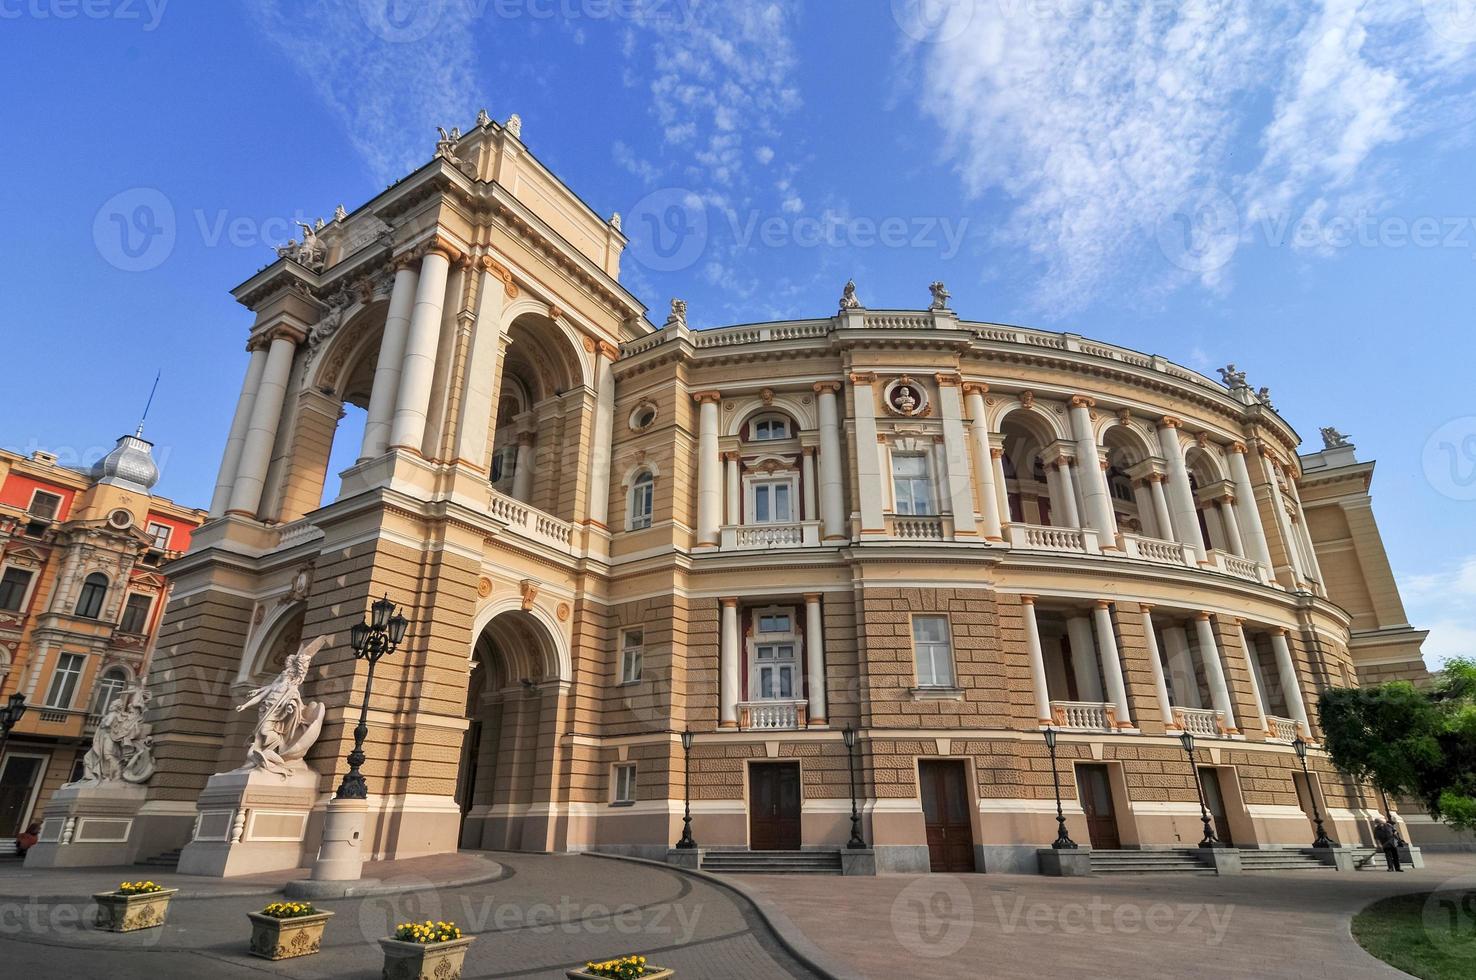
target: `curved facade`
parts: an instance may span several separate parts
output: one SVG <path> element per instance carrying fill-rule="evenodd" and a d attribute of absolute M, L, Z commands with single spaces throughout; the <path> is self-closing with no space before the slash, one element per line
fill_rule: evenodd
<path fill-rule="evenodd" d="M 844 307 L 826 318 L 689 331 L 680 302 L 659 330 L 617 281 L 624 236 L 542 169 L 513 130 L 487 120 L 424 167 L 237 288 L 258 319 L 210 521 L 179 563 L 155 674 L 157 777 L 141 818 L 140 853 L 183 843 L 207 776 L 237 766 L 251 723 L 230 710 L 232 694 L 260 684 L 303 635 L 337 638 L 318 658 L 307 694 L 330 705 L 323 736 L 311 757 L 325 801 L 348 749 L 364 680 L 344 641 L 370 599 L 386 593 L 409 609 L 412 639 L 376 673 L 369 751 L 370 840 L 377 856 L 407 856 L 464 846 L 663 854 L 682 830 L 682 731 L 690 728 L 693 832 L 704 848 L 841 847 L 850 833 L 851 794 L 844 729 L 853 729 L 861 828 L 882 869 L 1034 870 L 1034 848 L 1055 838 L 1053 780 L 1042 729 L 1059 731 L 1057 772 L 1072 836 L 1099 847 L 1193 845 L 1202 832 L 1193 772 L 1176 736 L 1190 730 L 1221 836 L 1243 846 L 1305 845 L 1313 799 L 1343 842 L 1357 841 L 1368 793 L 1336 776 L 1314 747 L 1309 789 L 1289 745 L 1299 732 L 1316 745 L 1315 700 L 1321 687 L 1355 683 L 1351 616 L 1330 599 L 1301 504 L 1298 435 L 1231 369 L 1224 385 L 1162 359 L 1076 336 L 963 320 L 939 301 L 920 311 Z M 345 402 L 366 412 L 361 454 L 334 501 L 320 508 L 329 451 Z M 307 827 L 301 853 L 310 859 L 319 837 Z"/>

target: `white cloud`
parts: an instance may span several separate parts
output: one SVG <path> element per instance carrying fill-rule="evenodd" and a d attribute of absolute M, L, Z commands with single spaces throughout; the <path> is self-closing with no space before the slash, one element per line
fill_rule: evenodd
<path fill-rule="evenodd" d="M 1013 206 L 1000 241 L 1029 252 L 1045 269 L 1037 301 L 1058 311 L 1084 307 L 1121 274 L 1136 274 L 1151 288 L 1196 279 L 1208 287 L 1223 287 L 1235 252 L 1260 218 L 1351 212 L 1378 202 L 1379 151 L 1441 124 L 1425 107 L 1473 67 L 1425 20 L 1419 0 L 1269 0 L 1252 4 L 1219 0 L 1186 0 L 1182 3 L 975 3 L 968 27 L 947 43 L 916 45 L 923 107 L 941 124 L 964 187 L 972 198 L 1003 191 Z"/>
<path fill-rule="evenodd" d="M 1427 663 L 1436 669 L 1444 660 L 1454 657 L 1476 657 L 1476 555 L 1464 559 L 1446 568 L 1400 578 L 1401 590 L 1410 620 L 1416 627 L 1430 629 L 1430 634 L 1423 647 Z"/>

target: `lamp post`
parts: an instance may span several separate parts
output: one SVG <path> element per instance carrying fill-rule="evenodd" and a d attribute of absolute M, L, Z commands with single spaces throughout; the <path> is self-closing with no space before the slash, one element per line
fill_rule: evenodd
<path fill-rule="evenodd" d="M 1056 849 L 1075 849 L 1079 847 L 1069 836 L 1063 811 L 1056 759 L 1057 733 L 1053 728 L 1047 727 L 1044 732 L 1045 741 L 1050 753 L 1058 828 L 1057 836 L 1051 846 Z"/>
<path fill-rule="evenodd" d="M 1313 810 L 1313 818 L 1316 830 L 1315 838 L 1312 847 L 1317 848 L 1330 848 L 1335 846 L 1334 842 L 1326 834 L 1308 769 L 1307 760 L 1308 745 L 1299 735 L 1293 742 L 1293 748 L 1300 762 L 1304 775 L 1304 782 Z"/>
<path fill-rule="evenodd" d="M 1189 760 L 1197 792 L 1204 832 L 1204 836 L 1198 846 L 1202 848 L 1213 848 L 1221 845 L 1214 832 L 1209 814 L 1206 806 L 1201 777 L 1194 759 L 1195 742 L 1192 733 L 1185 731 L 1178 736 Z"/>
<path fill-rule="evenodd" d="M 861 831 L 861 823 L 858 811 L 857 800 L 854 747 L 856 743 L 856 733 L 848 723 L 843 730 L 843 740 L 847 750 L 851 801 L 851 834 L 847 845 L 847 849 L 865 849 L 867 845 Z"/>
<path fill-rule="evenodd" d="M 366 684 L 358 725 L 354 728 L 355 744 L 347 759 L 350 767 L 337 790 L 336 798 L 363 800 L 367 798 L 367 784 L 359 769 L 366 757 L 362 747 L 368 733 L 367 720 L 375 664 L 385 656 L 394 652 L 404 639 L 409 620 L 396 611 L 396 605 L 386 596 L 372 604 L 369 620 L 354 625 L 350 632 L 350 644 L 356 659 L 368 661 Z"/>
<path fill-rule="evenodd" d="M 690 751 L 693 741 L 693 734 L 689 726 L 681 734 L 681 742 L 684 753 L 684 806 L 683 829 L 681 836 L 675 847 L 683 850 L 696 848 L 697 844 L 691 832 L 692 819 L 690 805 Z"/>
<path fill-rule="evenodd" d="M 5 706 L 0 709 L 0 751 L 2 751 L 7 741 L 11 730 L 16 726 L 27 707 L 24 694 L 18 691 L 10 696 Z"/>

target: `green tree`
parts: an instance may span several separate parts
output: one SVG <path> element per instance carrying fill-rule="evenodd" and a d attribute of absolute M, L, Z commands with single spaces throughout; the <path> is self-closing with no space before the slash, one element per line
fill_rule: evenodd
<path fill-rule="evenodd" d="M 1332 688 L 1323 693 L 1318 707 L 1326 748 L 1337 768 L 1390 794 L 1414 797 L 1434 817 L 1459 830 L 1476 830 L 1476 660 L 1451 660 L 1428 688 L 1418 688 L 1406 681 L 1394 681 L 1370 688 Z"/>

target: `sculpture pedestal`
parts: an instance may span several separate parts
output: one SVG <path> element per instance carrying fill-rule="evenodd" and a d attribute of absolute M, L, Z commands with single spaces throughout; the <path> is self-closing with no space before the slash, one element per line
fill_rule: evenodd
<path fill-rule="evenodd" d="M 192 840 L 184 847 L 177 870 L 181 874 L 228 877 L 301 867 L 303 863 L 304 840 L 311 811 L 318 796 L 319 776 L 304 766 L 286 777 L 260 769 L 222 773 L 211 776 L 197 803 L 197 816 Z"/>
<path fill-rule="evenodd" d="M 340 881 L 359 880 L 365 858 L 363 834 L 368 801 L 360 799 L 344 799 L 335 797 L 328 805 L 320 848 L 311 875 L 312 881 Z"/>
<path fill-rule="evenodd" d="M 135 818 L 146 797 L 146 787 L 126 782 L 88 784 L 68 784 L 57 789 L 45 807 L 38 842 L 26 852 L 25 868 L 116 866 L 132 864 L 136 856 L 129 842 Z"/>

